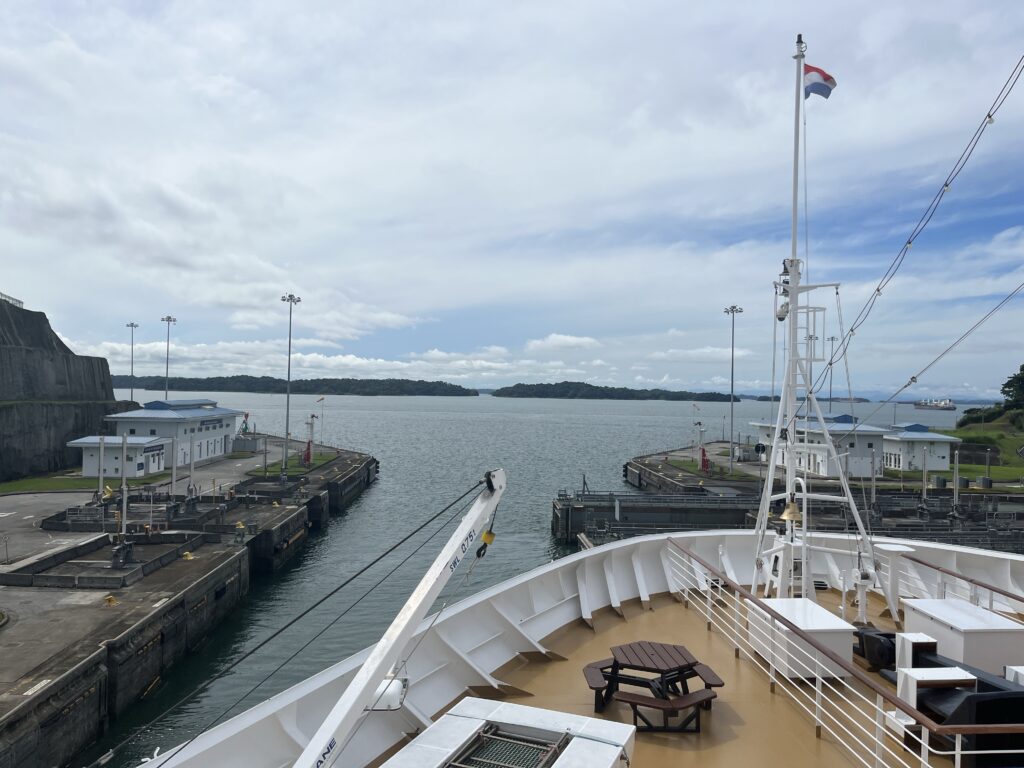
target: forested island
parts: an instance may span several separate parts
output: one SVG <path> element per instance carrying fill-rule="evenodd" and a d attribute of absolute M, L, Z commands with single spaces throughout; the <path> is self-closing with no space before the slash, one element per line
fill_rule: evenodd
<path fill-rule="evenodd" d="M 634 389 L 619 387 L 598 386 L 582 382 L 570 382 L 566 381 L 554 384 L 517 384 L 495 390 L 492 394 L 496 397 L 528 398 L 588 399 L 637 400 L 704 401 L 729 402 L 731 395 L 714 392 L 698 392 L 672 391 L 661 389 Z"/>
<path fill-rule="evenodd" d="M 440 381 L 389 379 L 318 378 L 314 379 L 294 379 L 291 383 L 291 392 L 295 394 L 385 396 L 478 396 L 476 390 Z M 264 376 L 235 375 L 229 376 L 197 378 L 170 377 L 167 388 L 176 391 L 279 393 L 286 392 L 286 379 Z M 161 376 L 135 376 L 134 388 L 152 390 L 164 390 L 165 379 Z M 116 375 L 112 377 L 114 387 L 124 389 L 132 386 L 132 378 L 127 375 Z"/>

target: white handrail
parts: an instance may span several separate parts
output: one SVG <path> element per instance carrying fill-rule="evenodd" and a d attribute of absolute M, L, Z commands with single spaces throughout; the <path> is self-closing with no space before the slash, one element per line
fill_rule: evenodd
<path fill-rule="evenodd" d="M 811 718 L 819 729 L 823 728 L 860 763 L 866 766 L 894 765 L 907 766 L 927 765 L 930 755 L 951 756 L 958 766 L 963 755 L 982 754 L 1024 754 L 1024 750 L 965 750 L 962 735 L 956 734 L 952 749 L 943 749 L 933 745 L 923 717 L 914 719 L 920 735 L 911 726 L 903 727 L 904 736 L 919 746 L 919 755 L 912 756 L 885 725 L 887 717 L 884 700 L 879 693 L 873 699 L 843 679 L 822 675 L 823 663 L 819 653 L 802 642 L 777 643 L 778 631 L 775 616 L 759 607 L 758 611 L 767 619 L 767 628 L 758 622 L 742 622 L 738 617 L 748 615 L 749 601 L 732 591 L 721 578 L 715 578 L 684 553 L 674 548 L 669 550 L 670 571 L 674 580 L 672 590 L 684 596 L 684 606 L 692 603 L 705 619 L 708 630 L 719 632 L 728 639 L 738 657 L 742 655 L 767 675 L 773 692 L 778 685 Z M 798 675 L 780 675 L 777 670 L 780 661 Z M 769 647 L 767 659 L 754 643 L 758 640 Z M 704 600 L 688 600 L 689 594 L 694 590 L 703 594 Z M 813 689 L 794 681 L 814 677 Z"/>

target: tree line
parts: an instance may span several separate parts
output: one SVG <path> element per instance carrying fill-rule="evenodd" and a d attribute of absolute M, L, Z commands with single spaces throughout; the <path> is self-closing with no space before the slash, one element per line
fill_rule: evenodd
<path fill-rule="evenodd" d="M 594 399 L 633 400 L 703 401 L 729 402 L 731 395 L 714 392 L 700 392 L 672 391 L 661 389 L 634 389 L 623 387 L 600 386 L 582 382 L 573 382 L 566 381 L 553 384 L 517 384 L 495 390 L 492 396 L 499 397 L 523 398 Z M 736 396 L 735 401 L 740 401 Z"/>
<path fill-rule="evenodd" d="M 389 395 L 430 396 L 478 396 L 478 391 L 442 381 L 391 379 L 318 378 L 314 379 L 296 379 L 291 382 L 291 392 L 295 394 L 384 396 Z M 227 376 L 194 378 L 170 377 L 167 388 L 176 391 L 221 392 L 285 393 L 287 386 L 287 380 L 268 376 L 233 375 Z M 163 390 L 166 378 L 160 376 L 135 376 L 133 387 L 150 390 Z M 124 389 L 132 386 L 132 378 L 127 375 L 113 375 L 113 387 Z"/>

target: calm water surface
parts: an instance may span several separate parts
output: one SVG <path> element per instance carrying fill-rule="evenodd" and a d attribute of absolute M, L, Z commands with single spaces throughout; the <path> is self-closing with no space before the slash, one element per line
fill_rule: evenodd
<path fill-rule="evenodd" d="M 551 500 L 558 490 L 580 488 L 584 472 L 591 490 L 622 490 L 621 467 L 628 458 L 694 442 L 697 418 L 707 426 L 706 438 L 721 439 L 726 435 L 729 404 L 675 402 L 542 400 L 538 399 L 328 396 L 324 405 L 324 440 L 330 444 L 372 453 L 382 464 L 379 479 L 344 515 L 334 518 L 325 534 L 312 537 L 303 552 L 282 573 L 253 580 L 248 598 L 208 639 L 200 652 L 178 664 L 150 698 L 119 719 L 103 742 L 86 756 L 95 757 L 159 714 L 159 720 L 134 737 L 110 765 L 116 768 L 133 766 L 159 746 L 165 750 L 204 729 L 311 636 L 323 629 L 401 559 L 408 560 L 397 573 L 333 625 L 314 643 L 249 696 L 232 713 L 251 706 L 376 641 L 451 531 L 450 527 L 415 556 L 409 554 L 428 534 L 413 540 L 237 668 L 225 674 L 229 664 L 476 482 L 488 468 L 505 468 L 510 483 L 499 510 L 496 541 L 457 598 L 564 555 L 548 534 Z M 284 430 L 284 396 L 241 393 L 174 393 L 172 397 L 210 397 L 223 405 L 247 411 L 257 430 L 281 434 Z M 896 419 L 951 427 L 957 414 L 898 406 Z M 735 404 L 736 432 L 747 435 L 749 420 L 769 418 L 769 404 L 747 401 Z M 292 396 L 292 433 L 301 433 L 309 413 L 321 414 L 315 396 Z M 881 425 L 892 424 L 893 406 L 887 406 L 869 421 Z M 185 705 L 173 708 L 174 703 L 206 683 L 208 687 Z M 161 398 L 162 393 L 135 391 L 139 402 Z M 855 414 L 866 418 L 876 405 L 857 404 Z"/>

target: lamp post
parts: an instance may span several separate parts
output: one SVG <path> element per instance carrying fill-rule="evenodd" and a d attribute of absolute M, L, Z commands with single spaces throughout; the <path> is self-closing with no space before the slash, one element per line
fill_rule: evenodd
<path fill-rule="evenodd" d="M 139 327 L 137 323 L 133 322 L 129 322 L 126 326 L 130 329 L 131 338 L 130 347 L 130 400 L 134 401 L 134 330 Z"/>
<path fill-rule="evenodd" d="M 176 323 L 176 318 L 175 318 L 169 314 L 161 318 L 161 322 L 165 322 L 167 325 L 165 369 L 165 400 L 168 400 L 169 388 L 169 352 L 170 330 L 171 325 Z"/>
<path fill-rule="evenodd" d="M 729 470 L 731 475 L 733 469 L 733 462 L 734 452 L 733 448 L 734 430 L 734 369 L 735 347 L 735 318 L 736 314 L 744 312 L 742 308 L 735 305 L 731 305 L 723 310 L 730 316 L 731 322 L 731 344 L 730 387 L 730 423 L 729 446 Z"/>
<path fill-rule="evenodd" d="M 833 383 L 834 350 L 835 342 L 840 339 L 834 335 L 827 338 L 831 345 L 829 364 L 829 413 L 833 412 L 832 411 Z"/>
<path fill-rule="evenodd" d="M 321 450 L 324 446 L 324 420 L 325 396 L 321 396 L 317 401 L 321 406 L 320 424 Z"/>
<path fill-rule="evenodd" d="M 282 465 L 280 475 L 280 481 L 284 484 L 287 480 L 288 451 L 290 434 L 289 430 L 290 422 L 290 380 L 293 310 L 296 304 L 301 303 L 301 298 L 291 293 L 281 296 L 281 301 L 289 304 L 288 347 L 286 398 L 286 417 Z"/>

